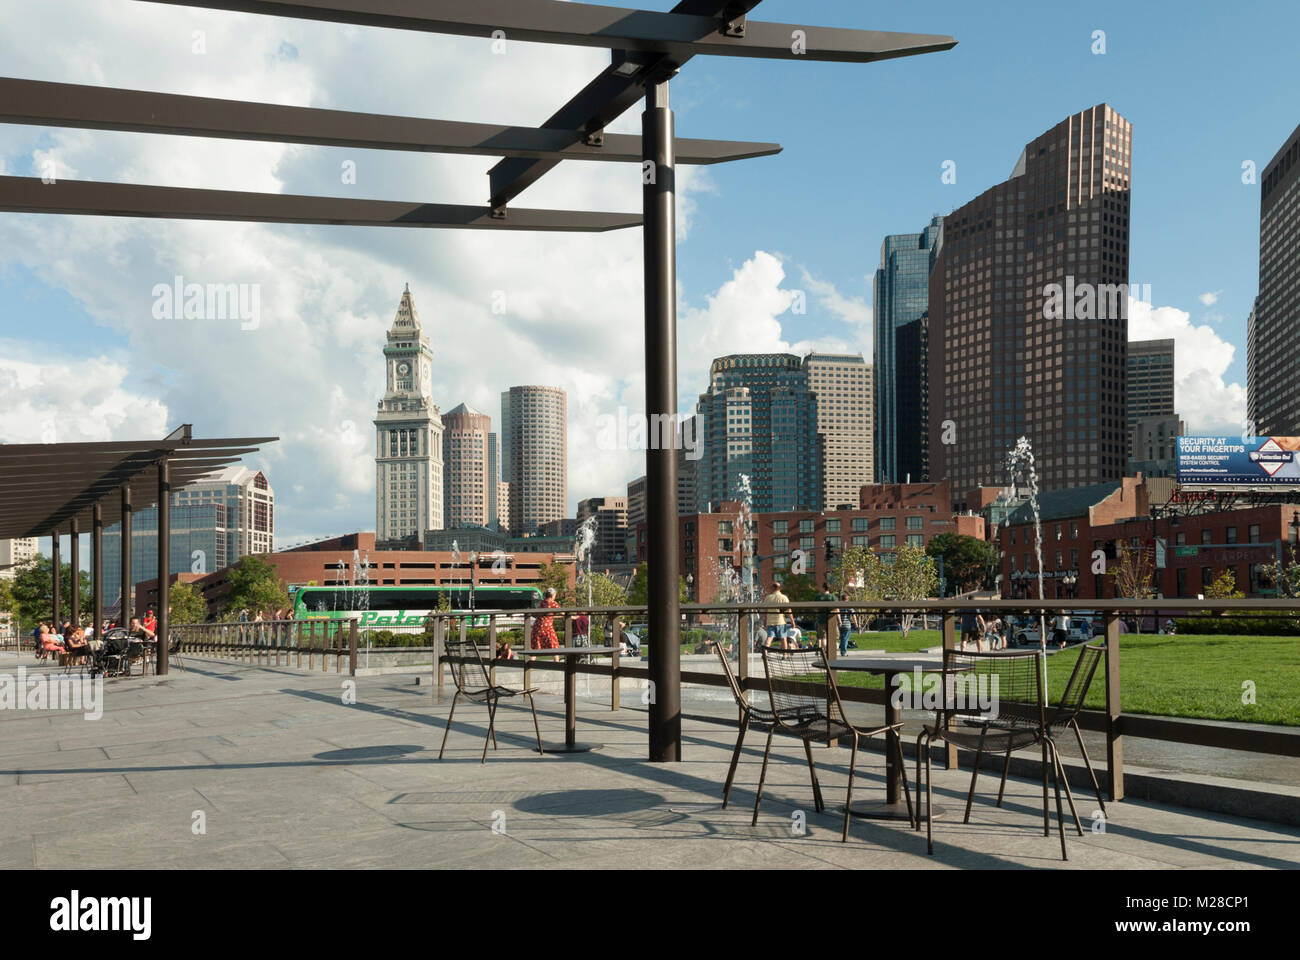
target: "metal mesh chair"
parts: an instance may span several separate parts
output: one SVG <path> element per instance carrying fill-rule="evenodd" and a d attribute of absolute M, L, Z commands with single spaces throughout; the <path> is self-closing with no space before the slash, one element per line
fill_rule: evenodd
<path fill-rule="evenodd" d="M 713 641 L 715 651 L 718 655 L 723 671 L 740 714 L 740 727 L 724 788 L 723 809 L 727 806 L 744 740 L 748 731 L 752 727 L 768 734 L 767 749 L 770 750 L 771 738 L 776 729 L 773 711 L 752 704 L 740 687 L 723 645 L 720 641 Z M 810 771 L 814 793 L 815 809 L 820 812 L 824 807 L 810 746 L 805 742 L 805 749 Z M 748 655 L 743 648 L 740 655 Z M 765 765 L 767 755 L 765 750 Z M 756 805 L 755 822 L 757 813 Z"/>
<path fill-rule="evenodd" d="M 771 698 L 772 710 L 777 728 L 803 740 L 812 767 L 811 742 L 828 743 L 845 737 L 853 741 L 841 841 L 847 841 L 851 812 L 853 784 L 860 739 L 886 734 L 887 745 L 892 744 L 902 781 L 910 822 L 916 821 L 906 777 L 899 733 L 903 723 L 873 727 L 858 727 L 847 719 L 834 677 L 827 667 L 826 658 L 821 649 L 783 650 L 773 646 L 763 646 L 762 652 Z M 752 822 L 756 823 L 767 761 L 766 752 Z M 818 811 L 824 809 L 813 770 L 814 784 L 819 801 Z"/>
<path fill-rule="evenodd" d="M 1043 658 L 1039 651 L 969 653 L 956 650 L 945 650 L 943 674 L 943 706 L 938 723 L 924 727 L 917 741 L 918 779 L 922 755 L 925 761 L 927 848 L 933 854 L 933 809 L 930 743 L 936 738 L 976 753 L 963 823 L 968 823 L 983 752 L 1005 752 L 1003 787 L 1011 751 L 1037 745 L 1043 749 L 1043 808 L 1044 836 L 1050 835 L 1050 817 L 1048 807 L 1048 757 L 1055 791 L 1062 859 L 1067 859 L 1060 785 L 1064 775 L 1048 723 Z"/>
<path fill-rule="evenodd" d="M 518 690 L 492 683 L 484 657 L 493 653 L 467 640 L 449 639 L 445 644 L 447 657 L 463 658 L 462 662 L 451 664 L 456 690 L 448 717 L 439 756 L 442 760 L 457 702 L 462 696 L 473 703 L 485 703 L 489 710 L 489 725 L 480 762 L 485 763 L 488 744 L 497 749 L 494 724 L 497 706 L 500 700 L 521 696 L 527 700 L 532 713 L 539 754 L 544 753 L 533 698 L 534 688 Z"/>
<path fill-rule="evenodd" d="M 1048 729 L 1071 729 L 1074 733 L 1102 813 L 1105 814 L 1105 807 L 1098 781 L 1083 740 L 1077 719 L 1096 672 L 1105 654 L 1105 645 L 1089 644 L 1082 648 L 1073 670 L 1059 701 L 1048 717 Z M 1076 823 L 1081 832 L 1068 781 L 1061 765 L 1061 775 Z M 1009 756 L 1003 772 L 1004 784 L 1009 763 Z M 999 794 L 999 806 L 1001 799 L 1001 788 Z"/>

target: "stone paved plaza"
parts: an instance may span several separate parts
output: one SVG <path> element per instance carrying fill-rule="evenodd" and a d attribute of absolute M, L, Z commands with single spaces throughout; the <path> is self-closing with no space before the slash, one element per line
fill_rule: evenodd
<path fill-rule="evenodd" d="M 0 868 L 197 868 L 450 867 L 483 868 L 844 867 L 848 868 L 1017 867 L 1120 869 L 1238 867 L 1293 868 L 1300 864 L 1300 829 L 1131 801 L 1111 805 L 1106 833 L 1067 834 L 1070 862 L 1061 863 L 1057 836 L 1043 837 L 1037 783 L 1012 779 L 1004 809 L 995 808 L 996 779 L 983 776 L 970 824 L 959 823 L 970 773 L 936 769 L 936 801 L 950 812 L 935 824 L 935 856 L 927 857 L 924 837 L 902 823 L 854 820 L 847 844 L 839 839 L 848 750 L 815 752 L 828 811 L 815 814 L 802 750 L 797 741 L 777 737 L 758 825 L 749 825 L 764 738 L 750 734 L 728 810 L 719 803 L 736 729 L 689 716 L 684 723 L 683 763 L 646 762 L 645 714 L 636 698 L 618 713 L 596 698 L 579 702 L 579 739 L 604 743 L 604 749 L 584 754 L 537 756 L 527 709 L 507 704 L 498 713 L 499 749 L 479 763 L 488 712 L 479 705 L 459 705 L 444 761 L 437 758 L 451 697 L 436 703 L 428 673 L 356 677 L 356 705 L 342 703 L 346 676 L 189 658 L 186 673 L 106 681 L 103 718 L 88 721 L 75 712 L 0 711 L 0 801 L 8 813 L 0 827 Z M 864 751 L 854 799 L 881 799 L 883 792 L 883 754 Z M 563 702 L 552 693 L 537 702 L 544 741 L 563 737 Z M 0 672 L 36 671 L 32 657 L 0 656 Z M 1090 816 L 1096 800 L 1076 791 L 1081 815 Z M 794 834 L 797 813 L 806 818 L 806 833 Z"/>

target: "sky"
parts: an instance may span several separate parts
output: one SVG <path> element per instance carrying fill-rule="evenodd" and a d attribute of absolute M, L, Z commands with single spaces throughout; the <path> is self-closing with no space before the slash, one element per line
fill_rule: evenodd
<path fill-rule="evenodd" d="M 1292 0 L 1247 3 L 1097 2 L 1081 7 L 1036 2 L 891 4 L 766 0 L 751 17 L 768 21 L 953 35 L 959 46 L 947 52 L 864 65 L 696 57 L 671 84 L 678 136 L 781 142 L 782 154 L 725 165 L 678 168 L 679 409 L 692 410 L 713 357 L 740 352 L 872 349 L 871 281 L 884 235 L 918 230 L 1007 177 L 1025 143 L 1077 111 L 1105 101 L 1134 123 L 1130 281 L 1150 285 L 1151 303 L 1131 305 L 1130 339 L 1176 338 L 1176 405 L 1192 432 L 1238 431 L 1245 412 L 1245 321 L 1258 286 L 1259 187 L 1253 180 L 1300 121 L 1294 45 L 1300 9 Z M 642 452 L 600 449 L 601 423 L 644 410 L 640 232 L 561 235 L 8 215 L 0 216 L 0 442 L 103 440 L 159 436 L 188 421 L 200 436 L 278 435 L 250 464 L 265 469 L 276 492 L 278 544 L 374 528 L 373 412 L 384 387 L 382 343 L 407 282 L 434 353 L 434 400 L 445 411 L 464 401 L 500 420 L 500 391 L 521 382 L 561 385 L 569 395 L 569 501 L 618 493 L 645 469 Z M 604 51 L 490 40 L 305 22 L 128 0 L 0 0 L 0 57 L 6 76 L 431 118 L 537 125 L 609 62 Z M 15 175 L 418 201 L 485 203 L 490 159 L 0 125 L 0 172 Z M 638 165 L 564 163 L 516 200 L 515 205 L 636 212 L 641 202 Z M 158 317 L 155 287 L 184 283 L 245 285 L 259 294 L 257 321 Z M 639 104 L 609 130 L 639 132 Z M 669 10 L 670 0 L 646 0 L 645 8 Z"/>

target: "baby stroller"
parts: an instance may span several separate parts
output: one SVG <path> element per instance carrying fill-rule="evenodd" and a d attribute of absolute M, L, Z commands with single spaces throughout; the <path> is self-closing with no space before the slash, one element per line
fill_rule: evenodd
<path fill-rule="evenodd" d="M 92 643 L 90 673 L 92 677 L 101 674 L 108 676 L 120 675 L 125 671 L 129 672 L 131 660 L 143 655 L 143 645 L 137 640 L 133 639 L 125 628 L 118 627 L 107 631 L 97 650 Z"/>

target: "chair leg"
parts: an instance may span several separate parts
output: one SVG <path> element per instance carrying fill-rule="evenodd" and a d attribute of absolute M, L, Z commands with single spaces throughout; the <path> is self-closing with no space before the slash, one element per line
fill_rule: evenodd
<path fill-rule="evenodd" d="M 926 813 L 927 851 L 928 855 L 933 855 L 933 806 L 932 783 L 932 768 L 928 737 L 925 752 Z"/>
<path fill-rule="evenodd" d="M 853 742 L 846 797 L 844 821 L 842 835 L 842 842 L 847 842 L 851 811 L 851 806 L 854 777 L 859 744 L 859 738 L 855 731 L 853 735 Z"/>
<path fill-rule="evenodd" d="M 536 715 L 535 703 L 531 693 L 525 694 L 528 700 L 532 714 L 538 746 L 539 755 L 544 755 L 538 722 Z"/>
<path fill-rule="evenodd" d="M 1063 861 L 1068 861 L 1064 832 L 1064 816 L 1061 801 L 1060 783 L 1057 772 L 1055 745 L 1050 738 L 1045 738 L 1046 749 L 1050 752 L 1054 762 L 1053 773 L 1053 781 L 1055 789 L 1055 795 L 1058 818 L 1058 829 Z"/>
<path fill-rule="evenodd" d="M 1049 763 L 1048 746 L 1045 737 L 1041 745 L 1042 761 L 1043 820 L 1044 836 L 1050 836 L 1049 794 L 1048 790 L 1049 770 Z"/>
<path fill-rule="evenodd" d="M 1012 751 L 1009 745 L 1004 759 L 1004 763 L 996 806 L 1001 808 L 1003 801 L 1005 786 L 1009 770 L 1010 756 Z"/>
<path fill-rule="evenodd" d="M 909 818 L 909 826 L 916 826 L 917 818 L 910 797 L 910 792 L 905 772 L 905 760 L 901 748 L 901 733 L 895 731 L 890 738 L 894 744 L 900 777 L 904 791 Z"/>
<path fill-rule="evenodd" d="M 1088 771 L 1102 814 L 1106 815 L 1105 806 L 1097 778 L 1094 771 L 1079 728 L 1076 721 L 1072 719 L 1071 724 L 1073 729 Z"/>
<path fill-rule="evenodd" d="M 977 751 L 973 765 L 972 776 L 968 794 L 963 822 L 965 824 L 969 823 L 969 818 L 973 800 L 983 749 L 984 742 L 987 732 L 987 726 L 981 733 L 981 737 L 977 747 Z"/>
<path fill-rule="evenodd" d="M 489 699 L 488 703 L 489 711 L 489 721 L 488 734 L 485 741 L 481 758 L 481 764 L 485 763 L 487 750 L 489 743 L 492 743 L 495 749 L 494 721 L 495 711 L 495 701 Z"/>
<path fill-rule="evenodd" d="M 811 749 L 811 744 L 809 740 L 804 740 L 804 747 L 809 766 L 813 789 L 816 813 L 824 811 L 824 804 L 816 771 Z"/>
<path fill-rule="evenodd" d="M 769 730 L 766 743 L 764 758 L 759 780 L 752 819 L 751 827 L 756 825 L 769 757 L 773 734 L 773 730 Z"/>
<path fill-rule="evenodd" d="M 1053 742 L 1053 750 L 1055 757 L 1055 768 L 1065 789 L 1066 799 L 1076 826 L 1079 836 L 1083 835 L 1080 819 L 1074 801 L 1062 759 Z"/>
<path fill-rule="evenodd" d="M 449 733 L 456 705 L 459 695 L 459 691 L 457 691 L 453 698 L 451 708 L 447 720 L 441 748 L 440 747 L 439 759 L 443 759 L 447 737 Z"/>
<path fill-rule="evenodd" d="M 922 741 L 925 740 L 925 748 L 928 752 L 929 746 L 929 740 L 924 730 L 917 736 L 915 761 L 916 765 L 916 784 L 918 789 L 917 814 L 915 828 L 919 833 L 920 825 L 921 786 L 922 780 L 921 776 L 922 758 Z"/>
<path fill-rule="evenodd" d="M 733 784 L 738 762 L 749 725 L 749 718 L 746 712 L 742 717 L 738 735 L 725 784 L 722 808 L 726 810 L 729 800 L 729 794 Z"/>

